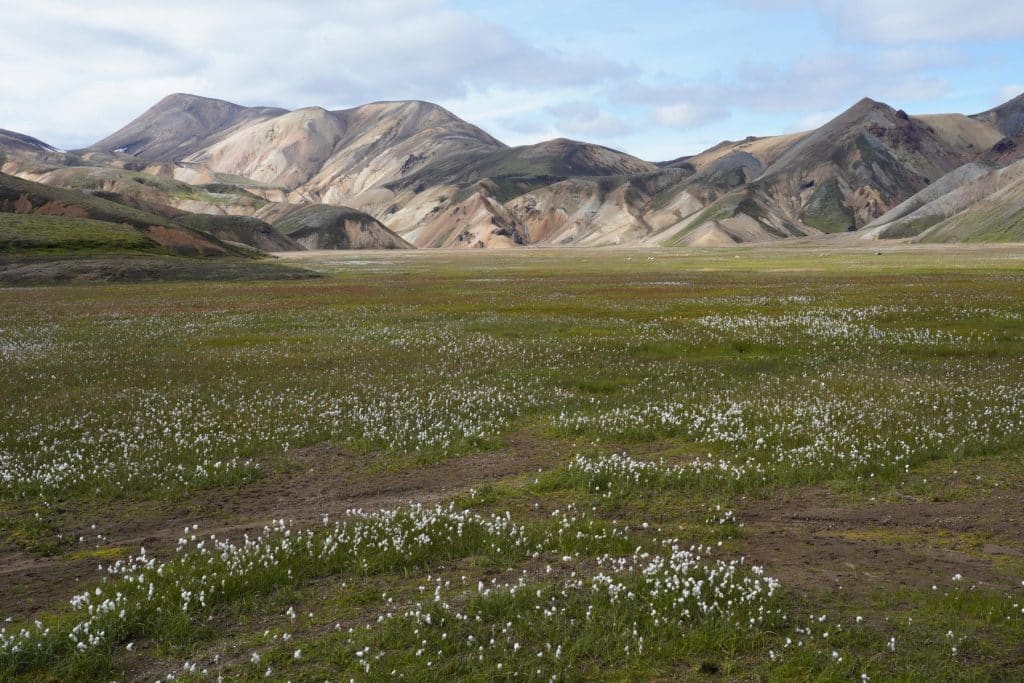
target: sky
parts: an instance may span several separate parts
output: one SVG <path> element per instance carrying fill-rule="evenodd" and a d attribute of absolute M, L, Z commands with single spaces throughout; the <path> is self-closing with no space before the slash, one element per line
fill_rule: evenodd
<path fill-rule="evenodd" d="M 377 100 L 421 99 L 436 102 L 509 144 L 520 145 L 562 136 L 602 144 L 651 160 L 666 160 L 698 152 L 723 140 L 800 131 L 821 125 L 866 95 L 914 113 L 981 112 L 1024 92 L 1024 14 L 1016 0 L 979 3 L 975 0 L 632 0 L 628 2 L 588 2 L 581 0 L 308 0 L 132 1 L 0 0 L 0 127 L 28 134 L 65 150 L 86 146 L 115 131 L 169 93 L 186 92 L 253 106 L 345 108 Z"/>

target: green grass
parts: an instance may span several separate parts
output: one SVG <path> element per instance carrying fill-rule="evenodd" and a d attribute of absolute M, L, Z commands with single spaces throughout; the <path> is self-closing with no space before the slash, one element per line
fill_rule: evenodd
<path fill-rule="evenodd" d="M 80 580 L 73 588 L 127 596 L 92 625 L 104 635 L 80 652 L 69 636 L 89 612 L 60 601 L 11 622 L 36 634 L 27 650 L 0 652 L 0 676 L 22 679 L 201 677 L 201 668 L 230 680 L 343 678 L 405 679 L 659 679 L 970 680 L 1013 679 L 1021 673 L 1020 541 L 984 514 L 986 504 L 1011 508 L 1024 480 L 1024 326 L 1019 249 L 818 252 L 797 249 L 629 252 L 542 251 L 502 254 L 343 253 L 315 264 L 325 277 L 304 282 L 164 283 L 6 290 L 0 302 L 0 550 L 54 562 L 112 565 L 153 528 L 201 523 L 194 540 L 154 539 L 154 566 Z M 732 596 L 721 565 L 761 548 L 768 537 L 786 543 L 846 541 L 865 553 L 808 568 L 768 558 L 764 571 L 782 586 L 734 609 L 704 611 L 659 568 L 643 569 L 691 546 L 712 546 L 686 571 Z M 455 479 L 414 495 L 454 504 L 437 519 L 403 508 L 392 518 L 345 517 L 342 524 L 277 526 L 252 545 L 205 536 L 204 526 L 254 524 L 295 512 L 315 519 L 330 485 L 367 481 L 367 499 L 451 461 Z M 934 576 L 924 564 L 905 568 L 899 589 L 871 549 L 942 552 L 962 559 L 964 577 Z M 789 498 L 812 501 L 777 523 L 744 517 Z M 900 524 L 899 505 L 960 505 L 913 524 Z M 496 480 L 472 468 L 518 458 L 536 463 Z M 805 572 L 846 572 L 852 585 L 809 584 Z M 276 490 L 287 510 L 244 506 Z M 848 525 L 807 522 L 846 509 Z M 746 561 L 735 566 L 737 581 L 760 576 Z M 300 449 L 331 444 L 319 461 Z M 83 526 L 95 520 L 99 528 L 83 543 Z M 847 572 L 847 559 L 871 574 Z M 319 475 L 324 487 L 302 488 Z"/>
<path fill-rule="evenodd" d="M 205 202 L 214 205 L 237 204 L 240 200 L 256 208 L 267 202 L 236 184 L 218 183 L 196 186 L 169 178 L 125 169 L 97 166 L 81 166 L 61 169 L 51 180 L 53 184 L 65 189 L 88 195 L 92 195 L 131 205 L 133 201 L 170 205 L 176 200 L 188 200 Z M 121 196 L 126 197 L 128 201 L 118 201 Z M 153 212 L 161 215 L 160 209 Z"/>
<path fill-rule="evenodd" d="M 220 237 L 226 241 L 243 244 L 256 249 L 265 244 L 285 245 L 286 243 L 277 230 L 267 223 L 258 219 L 245 216 L 195 214 L 187 214 L 178 218 L 177 221 L 188 227 Z"/>
<path fill-rule="evenodd" d="M 72 253 L 161 252 L 160 247 L 131 226 L 86 219 L 39 215 L 0 214 L 0 254 L 15 255 Z"/>
<path fill-rule="evenodd" d="M 38 183 L 0 173 L 0 213 L 59 215 L 75 219 L 88 219 L 110 223 L 114 226 L 111 230 L 133 228 L 144 234 L 162 228 L 169 232 L 160 243 L 165 246 L 164 251 L 190 255 L 249 256 L 249 252 L 229 246 L 211 235 L 189 227 L 166 216 L 160 206 L 153 211 L 148 201 L 137 201 L 135 196 L 129 196 L 121 203 L 91 194 Z M 163 187 L 168 181 L 144 174 L 138 174 L 133 183 Z M 111 235 L 96 235 L 97 226 L 91 225 L 89 247 L 98 244 L 102 247 L 113 239 Z M 47 231 L 46 245 L 52 246 L 54 240 L 73 236 L 64 231 L 56 231 L 51 226 Z"/>

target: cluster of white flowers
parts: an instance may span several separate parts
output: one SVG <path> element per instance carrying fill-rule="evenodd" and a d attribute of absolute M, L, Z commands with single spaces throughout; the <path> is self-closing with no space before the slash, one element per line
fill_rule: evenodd
<path fill-rule="evenodd" d="M 8 366 L 15 364 L 29 363 L 53 353 L 56 347 L 54 339 L 56 330 L 51 325 L 32 325 L 23 327 L 0 327 L 0 361 Z"/>
<path fill-rule="evenodd" d="M 443 456 L 488 444 L 531 410 L 562 430 L 600 434 L 681 434 L 700 444 L 726 446 L 733 455 L 713 458 L 709 466 L 755 472 L 769 450 L 785 462 L 829 460 L 858 463 L 889 451 L 899 463 L 925 439 L 956 443 L 943 427 L 945 411 L 959 419 L 971 416 L 944 396 L 962 384 L 986 423 L 989 403 L 1005 413 L 1002 396 L 985 397 L 985 387 L 956 377 L 905 386 L 876 386 L 858 396 L 843 384 L 871 349 L 913 346 L 964 348 L 994 338 L 978 331 L 969 335 L 906 324 L 931 310 L 907 305 L 842 308 L 798 296 L 724 297 L 721 307 L 771 307 L 777 314 L 706 315 L 695 319 L 656 313 L 672 303 L 606 302 L 621 314 L 602 317 L 601 332 L 520 338 L 481 331 L 508 326 L 508 317 L 484 312 L 468 320 L 442 313 L 422 320 L 417 306 L 364 306 L 345 311 L 305 310 L 288 315 L 285 327 L 278 314 L 209 310 L 199 312 L 87 316 L 68 326 L 55 322 L 27 322 L 0 327 L 0 348 L 21 353 L 18 387 L 31 387 L 0 407 L 0 494 L 39 495 L 187 489 L 244 482 L 258 473 L 259 460 L 286 448 L 324 442 L 349 443 L 356 449 Z M 748 384 L 730 389 L 728 374 L 715 365 L 689 363 L 679 344 L 699 349 L 741 339 L 799 349 L 802 358 L 822 364 L 807 371 L 836 380 L 835 390 L 798 388 L 793 380 L 751 392 Z M 147 357 L 147 349 L 171 345 L 209 350 L 219 363 L 211 374 L 179 377 Z M 274 374 L 275 364 L 322 354 L 336 363 L 292 380 Z M 108 368 L 125 380 L 95 394 L 64 391 L 63 382 L 75 376 L 103 377 Z M 947 307 L 951 319 L 990 316 L 1013 317 L 1007 311 Z M 481 372 L 472 359 L 476 349 L 502 361 L 502 372 Z M 591 317 L 560 314 L 557 321 L 568 329 L 593 330 Z M 856 364 L 827 367 L 828 355 L 857 347 Z M 604 385 L 587 383 L 595 368 L 633 379 Z M 547 329 L 549 316 L 522 317 L 523 324 Z M 569 369 L 581 379 L 576 387 L 559 379 Z M 920 429 L 914 425 L 916 411 L 924 416 Z M 714 298 L 700 301 L 703 307 L 716 306 Z M 879 429 L 855 429 L 860 421 Z M 1020 425 L 1011 419 L 1003 431 Z M 996 391 L 1018 391 L 1016 384 Z"/>
<path fill-rule="evenodd" d="M 734 525 L 743 526 L 743 524 L 738 522 L 734 511 L 726 509 L 722 509 L 721 505 L 716 505 L 714 509 L 710 511 L 710 516 L 705 520 L 705 524 L 723 526 Z"/>
<path fill-rule="evenodd" d="M 171 400 L 156 394 L 126 390 L 119 399 L 132 407 L 113 415 L 101 408 L 85 409 L 72 417 L 36 416 L 32 422 L 26 413 L 18 416 L 19 431 L 0 432 L 0 490 L 41 494 L 66 494 L 71 491 L 104 488 L 113 492 L 130 486 L 145 485 L 151 488 L 238 482 L 250 476 L 259 467 L 252 459 L 239 455 L 245 446 L 237 433 L 220 429 L 220 414 L 207 402 L 191 398 Z"/>
<path fill-rule="evenodd" d="M 531 402 L 531 394 L 526 387 L 507 382 L 502 385 L 449 386 L 443 391 L 422 391 L 417 387 L 404 387 L 389 391 L 379 388 L 359 394 L 324 400 L 320 405 L 319 417 L 322 425 L 355 434 L 354 438 L 366 441 L 373 446 L 392 451 L 446 451 L 461 442 L 478 445 L 501 430 Z"/>
<path fill-rule="evenodd" d="M 113 416 L 106 410 L 85 410 L 74 416 L 35 423 L 16 432 L 0 433 L 0 488 L 49 493 L 100 486 L 116 489 L 127 487 L 199 486 L 240 480 L 258 467 L 249 454 L 262 444 L 264 452 L 278 450 L 292 444 L 344 437 L 393 452 L 444 451 L 461 443 L 480 445 L 516 416 L 529 401 L 529 392 L 521 386 L 484 386 L 451 387 L 448 391 L 424 392 L 413 386 L 389 391 L 381 389 L 335 396 L 295 391 L 274 393 L 258 390 L 249 396 L 224 392 L 217 397 L 189 397 L 172 400 L 156 394 L 125 392 L 121 399 L 129 407 Z"/>
<path fill-rule="evenodd" d="M 734 466 L 725 460 L 702 460 L 676 465 L 667 464 L 664 460 L 646 461 L 633 458 L 624 453 L 591 457 L 576 454 L 569 463 L 569 470 L 584 477 L 594 491 L 610 491 L 613 485 L 625 483 L 639 487 L 652 489 L 678 486 L 691 479 L 696 475 L 713 471 L 732 476 L 738 476 L 746 471 L 739 472 L 734 470 Z"/>
<path fill-rule="evenodd" d="M 700 325 L 730 338 L 739 335 L 755 338 L 762 344 L 783 345 L 795 335 L 814 341 L 847 344 L 870 344 L 890 346 L 929 346 L 946 345 L 956 348 L 965 348 L 979 337 L 977 333 L 970 335 L 957 334 L 944 330 L 921 327 L 882 327 L 870 321 L 889 318 L 900 319 L 921 310 L 912 310 L 906 306 L 872 306 L 846 309 L 834 307 L 804 310 L 800 312 L 777 315 L 707 315 L 696 320 Z"/>
<path fill-rule="evenodd" d="M 404 611 L 384 613 L 373 628 L 386 629 L 406 621 L 417 638 L 414 667 L 423 666 L 422 674 L 442 659 L 470 661 L 475 670 L 498 676 L 537 679 L 560 678 L 573 670 L 581 646 L 576 637 L 590 628 L 620 635 L 618 657 L 641 656 L 650 642 L 660 640 L 666 633 L 713 620 L 734 629 L 752 629 L 784 619 L 772 600 L 780 584 L 757 567 L 710 558 L 711 549 L 699 546 L 681 547 L 676 540 L 667 540 L 661 553 L 636 552 L 627 556 L 599 556 L 591 572 L 578 572 L 579 565 L 564 557 L 563 578 L 557 581 L 531 580 L 525 571 L 510 581 L 479 582 L 475 589 L 437 580 L 433 585 L 421 586 L 420 591 L 432 595 L 429 601 L 416 603 Z M 410 665 L 403 652 L 389 650 L 384 642 L 367 643 L 365 633 L 360 640 L 350 639 L 355 658 L 365 673 L 385 673 L 398 663 Z M 542 634 L 558 634 L 539 648 L 528 649 L 523 643 Z"/>
<path fill-rule="evenodd" d="M 323 335 L 337 328 L 337 339 L 349 345 L 332 351 L 342 362 L 315 379 L 307 377 L 301 382 L 255 382 L 232 368 L 268 366 L 292 353 L 287 344 L 270 347 L 246 340 L 216 350 L 228 359 L 219 372 L 193 380 L 165 377 L 166 370 L 151 368 L 144 349 L 159 343 L 218 344 L 225 333 L 237 335 L 262 323 L 251 316 L 207 313 L 182 319 L 175 316 L 129 316 L 104 318 L 93 323 L 108 345 L 100 348 L 93 341 L 62 346 L 62 354 L 37 354 L 23 363 L 24 383 L 33 389 L 0 406 L 0 493 L 39 495 L 181 489 L 239 483 L 252 477 L 258 469 L 257 458 L 292 447 L 325 442 L 349 442 L 358 448 L 398 453 L 424 452 L 443 456 L 453 450 L 479 447 L 502 431 L 526 409 L 543 401 L 529 375 L 479 378 L 461 361 L 467 344 L 531 363 L 528 348 L 485 334 L 460 331 L 442 319 L 401 329 L 372 323 L 368 313 L 345 319 L 305 313 L 301 321 Z M 112 385 L 99 402 L 61 388 L 60 383 L 81 369 L 103 377 L 103 365 L 123 370 L 134 365 L 139 369 L 120 386 Z M 15 331 L 5 330 L 0 342 L 22 350 L 51 348 L 54 332 L 48 326 L 26 326 Z M 381 345 L 430 360 L 410 367 L 391 367 L 361 355 Z"/>
<path fill-rule="evenodd" d="M 926 392 L 920 387 L 891 387 L 886 390 L 837 393 L 820 383 L 802 392 L 792 391 L 784 395 L 768 390 L 752 398 L 704 402 L 693 400 L 621 406 L 597 413 L 562 414 L 560 425 L 571 432 L 599 433 L 603 436 L 641 431 L 681 435 L 691 442 L 716 449 L 725 455 L 701 457 L 676 465 L 642 462 L 616 455 L 600 457 L 590 462 L 577 456 L 572 466 L 592 478 L 594 487 L 605 486 L 611 478 L 638 484 L 677 481 L 705 472 L 735 479 L 776 474 L 785 468 L 810 472 L 842 469 L 869 477 L 881 472 L 898 473 L 937 454 L 947 454 L 976 446 L 994 447 L 1024 432 L 1024 385 L 967 386 L 953 383 L 932 387 Z"/>
<path fill-rule="evenodd" d="M 515 559 L 595 545 L 610 538 L 625 538 L 625 529 L 601 524 L 570 509 L 555 511 L 541 535 L 530 535 L 524 526 L 513 521 L 510 514 L 482 515 L 450 505 L 416 506 L 376 511 L 349 510 L 344 523 L 325 519 L 323 527 L 295 530 L 283 520 L 276 520 L 255 537 L 245 536 L 241 542 L 196 535 L 196 529 L 188 526 L 178 542 L 178 556 L 163 562 L 143 552 L 105 567 L 104 583 L 71 599 L 72 615 L 59 630 L 38 622 L 9 633 L 0 627 L 0 656 L 26 656 L 47 651 L 66 639 L 82 652 L 127 637 L 156 615 L 187 615 L 207 612 L 216 604 L 249 592 L 256 586 L 286 585 L 305 578 L 349 572 L 365 574 L 423 565 L 437 559 L 489 553 L 497 557 Z"/>

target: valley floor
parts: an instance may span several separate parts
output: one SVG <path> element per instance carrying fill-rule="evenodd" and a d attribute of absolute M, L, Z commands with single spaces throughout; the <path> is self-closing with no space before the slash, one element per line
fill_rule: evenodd
<path fill-rule="evenodd" d="M 496 252 L 294 252 L 281 260 L 324 275 L 306 280 L 100 284 L 5 289 L 0 297 L 0 614 L 0 678 L 16 680 L 877 680 L 1019 680 L 1024 666 L 1024 247 L 879 245 L 837 241 L 714 250 L 520 250 Z"/>

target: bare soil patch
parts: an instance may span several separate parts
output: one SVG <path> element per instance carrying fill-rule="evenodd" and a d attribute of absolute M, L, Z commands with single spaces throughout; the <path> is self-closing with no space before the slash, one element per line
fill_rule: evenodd
<path fill-rule="evenodd" d="M 736 513 L 749 532 L 743 544 L 744 554 L 755 563 L 763 565 L 786 586 L 806 595 L 832 589 L 864 593 L 883 588 L 929 588 L 933 585 L 947 585 L 956 573 L 972 584 L 999 589 L 1019 587 L 1022 578 L 1011 571 L 1016 559 L 1024 559 L 1023 515 L 1024 489 L 1015 485 L 990 496 L 955 502 L 909 500 L 905 502 L 850 504 L 819 487 L 785 493 L 778 499 L 751 501 Z"/>

